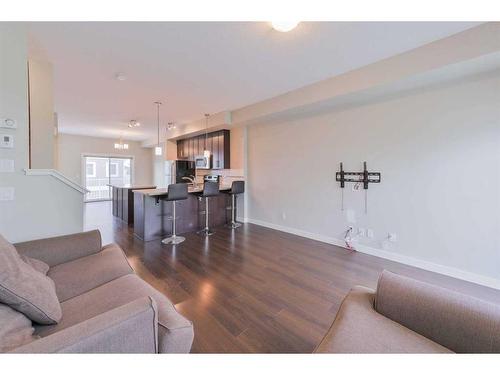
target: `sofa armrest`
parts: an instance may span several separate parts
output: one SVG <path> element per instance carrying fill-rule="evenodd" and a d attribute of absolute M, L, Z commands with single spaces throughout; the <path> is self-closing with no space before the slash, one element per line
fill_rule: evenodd
<path fill-rule="evenodd" d="M 51 267 L 59 264 L 68 262 L 82 257 L 94 254 L 101 251 L 102 245 L 100 232 L 96 230 L 49 238 L 30 241 L 14 244 L 18 252 L 23 255 L 43 261 Z"/>
<path fill-rule="evenodd" d="M 90 319 L 14 349 L 11 353 L 158 353 L 158 325 L 156 304 L 152 298 L 144 297 L 96 316 Z"/>
<path fill-rule="evenodd" d="M 314 353 L 450 353 L 448 349 L 389 319 L 375 311 L 374 306 L 375 291 L 364 287 L 356 286 L 349 293 L 343 301 L 332 325 L 323 339 L 316 349 Z"/>

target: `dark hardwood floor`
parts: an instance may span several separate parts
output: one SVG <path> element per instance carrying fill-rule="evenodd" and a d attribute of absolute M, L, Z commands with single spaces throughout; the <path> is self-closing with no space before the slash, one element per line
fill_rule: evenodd
<path fill-rule="evenodd" d="M 411 276 L 491 301 L 500 303 L 500 291 L 433 273 L 293 235 L 250 224 L 246 224 L 234 231 L 223 227 L 216 228 L 216 234 L 206 239 L 193 234 L 187 235 L 185 242 L 175 247 L 164 245 L 159 241 L 143 242 L 134 237 L 132 227 L 111 216 L 111 202 L 86 203 L 85 223 L 86 229 L 100 228 L 104 243 L 116 242 L 123 248 L 137 274 L 165 294 L 182 314 L 194 322 L 195 336 L 192 352 L 205 353 L 257 352 L 262 353 L 310 353 L 320 341 L 331 324 L 343 298 L 353 285 L 362 285 L 374 288 L 380 272 L 385 269 Z"/>

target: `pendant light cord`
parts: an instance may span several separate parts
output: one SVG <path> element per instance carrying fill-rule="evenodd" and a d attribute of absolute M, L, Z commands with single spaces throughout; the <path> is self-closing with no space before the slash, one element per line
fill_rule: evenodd
<path fill-rule="evenodd" d="M 208 124 L 209 114 L 205 114 L 205 120 L 206 118 L 205 125 L 205 149 L 207 149 L 208 139 Z"/>
<path fill-rule="evenodd" d="M 160 106 L 162 103 L 158 101 L 154 103 L 157 105 L 157 142 L 158 148 L 160 145 Z"/>

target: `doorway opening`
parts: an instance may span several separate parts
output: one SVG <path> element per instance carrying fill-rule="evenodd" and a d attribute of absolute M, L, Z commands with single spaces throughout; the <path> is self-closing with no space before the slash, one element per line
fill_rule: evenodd
<path fill-rule="evenodd" d="M 111 200 L 111 189 L 110 185 L 123 186 L 132 184 L 132 173 L 133 161 L 132 157 L 85 156 L 83 156 L 83 172 L 85 188 L 89 190 L 85 197 L 85 202 L 102 201 Z"/>

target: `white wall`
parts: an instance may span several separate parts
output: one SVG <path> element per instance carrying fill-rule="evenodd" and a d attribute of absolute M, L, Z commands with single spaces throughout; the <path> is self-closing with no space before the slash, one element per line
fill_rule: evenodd
<path fill-rule="evenodd" d="M 6 133 L 13 134 L 15 138 L 15 149 L 0 149 L 0 159 L 15 160 L 15 171 L 11 173 L 0 173 L 0 188 L 14 188 L 14 201 L 0 201 L 0 233 L 10 241 L 14 242 L 55 235 L 81 231 L 83 227 L 83 198 L 80 193 L 50 176 L 25 176 L 23 170 L 28 167 L 29 150 L 28 139 L 28 107 L 27 44 L 26 30 L 24 24 L 8 23 L 0 23 L 0 118 L 6 117 L 16 119 L 18 128 L 14 130 L 0 129 L 0 133 Z"/>
<path fill-rule="evenodd" d="M 287 230 L 334 243 L 343 237 L 343 232 L 349 224 L 346 215 L 349 209 L 356 213 L 356 227 L 371 228 L 376 232 L 374 240 L 362 239 L 360 243 L 368 246 L 361 250 L 494 286 L 500 286 L 500 72 L 492 75 L 478 77 L 443 87 L 408 93 L 397 98 L 328 113 L 319 114 L 281 123 L 263 123 L 248 127 L 248 217 L 250 221 Z M 345 212 L 341 211 L 340 185 L 334 179 L 340 161 L 348 171 L 361 171 L 363 161 L 367 161 L 369 170 L 382 172 L 382 184 L 371 184 L 368 193 L 368 214 L 364 215 L 364 191 L 354 192 L 345 188 Z M 385 242 L 388 231 L 398 235 L 398 243 Z"/>
<path fill-rule="evenodd" d="M 133 179 L 133 183 L 139 185 L 148 185 L 153 183 L 153 155 L 151 149 L 141 147 L 141 142 L 130 141 L 126 141 L 129 145 L 129 149 L 121 151 L 114 149 L 114 144 L 118 140 L 107 138 L 100 138 L 66 134 L 60 133 L 58 137 L 58 167 L 59 171 L 69 178 L 79 183 L 83 183 L 82 178 L 82 155 L 86 154 L 116 156 L 134 156 Z"/>

